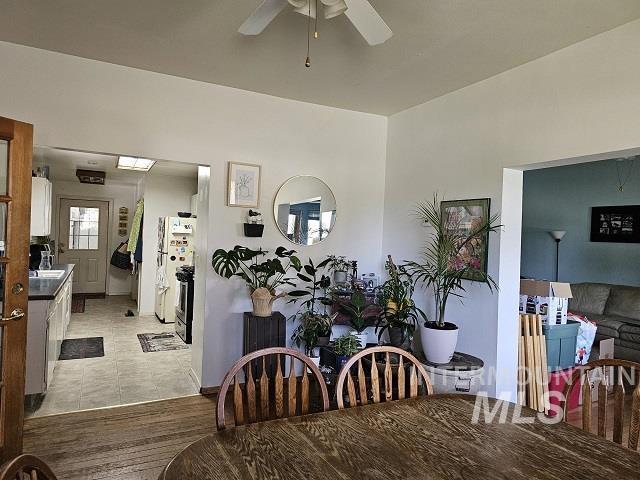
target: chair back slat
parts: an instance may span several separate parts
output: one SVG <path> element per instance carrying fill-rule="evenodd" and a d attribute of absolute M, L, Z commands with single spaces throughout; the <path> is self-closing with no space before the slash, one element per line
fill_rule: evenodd
<path fill-rule="evenodd" d="M 638 430 L 640 430 L 640 383 L 637 376 L 640 372 L 640 363 L 619 359 L 604 359 L 594 361 L 580 367 L 574 371 L 564 390 L 561 405 L 565 422 L 568 418 L 568 406 L 566 399 L 570 398 L 574 388 L 581 388 L 582 396 L 582 429 L 588 432 L 592 432 L 592 391 L 589 374 L 598 370 L 601 374 L 596 394 L 598 403 L 597 408 L 597 435 L 603 438 L 607 437 L 609 399 L 608 394 L 612 386 L 613 394 L 613 429 L 612 440 L 616 443 L 623 445 L 625 394 L 625 385 L 623 381 L 623 371 L 629 370 L 633 373 L 632 380 L 636 385 L 633 392 L 633 399 L 628 444 L 629 448 L 636 450 L 638 441 Z"/>
<path fill-rule="evenodd" d="M 417 365 L 413 364 L 410 369 L 410 397 L 413 398 L 417 396 L 418 394 L 418 378 L 416 370 L 416 366 Z"/>
<path fill-rule="evenodd" d="M 350 404 L 352 405 L 356 405 L 357 403 L 355 387 L 353 379 L 351 373 L 349 372 L 347 376 L 347 390 Z"/>
<path fill-rule="evenodd" d="M 297 394 L 300 389 L 300 414 L 307 414 L 310 410 L 310 382 L 308 370 L 318 386 L 320 405 L 313 404 L 315 409 L 329 410 L 329 401 L 326 384 L 317 366 L 307 357 L 297 350 L 280 347 L 274 347 L 253 352 L 244 356 L 236 362 L 226 375 L 221 386 L 217 401 L 216 418 L 218 430 L 225 429 L 225 402 L 230 389 L 233 397 L 234 416 L 237 425 L 273 418 L 285 417 L 284 406 L 284 392 L 283 361 L 287 356 L 290 360 L 290 368 L 287 383 L 287 399 L 288 407 L 287 416 L 296 416 L 298 408 Z M 295 365 L 296 359 L 302 363 L 302 376 L 301 387 L 298 389 Z M 245 383 L 243 389 L 240 376 L 245 369 Z M 245 393 L 248 412 L 245 412 L 244 400 Z M 259 401 L 259 412 L 255 411 Z M 255 414 L 251 413 L 252 404 Z M 252 364 L 255 360 L 255 371 Z"/>
<path fill-rule="evenodd" d="M 635 451 L 638 447 L 638 443 L 640 435 L 640 387 L 635 389 L 633 394 L 632 413 L 629 434 L 629 448 Z"/>
<path fill-rule="evenodd" d="M 586 372 L 585 374 L 585 379 L 583 383 L 582 392 L 583 404 L 582 427 L 584 431 L 591 432 L 591 428 L 592 420 L 591 422 L 592 402 L 591 387 Z"/>
<path fill-rule="evenodd" d="M 598 436 L 602 437 L 606 437 L 607 413 L 607 385 L 605 381 L 602 381 L 598 387 L 598 417 L 597 432 Z"/>
<path fill-rule="evenodd" d="M 269 379 L 267 374 L 266 363 L 266 357 L 262 356 L 262 371 L 259 383 L 260 397 L 260 411 L 262 420 L 269 419 Z"/>
<path fill-rule="evenodd" d="M 234 417 L 236 425 L 243 425 L 245 422 L 244 418 L 244 414 L 243 397 L 238 376 L 234 376 L 235 381 L 234 382 L 233 398 L 234 408 Z"/>
<path fill-rule="evenodd" d="M 360 405 L 366 405 L 368 402 L 366 378 L 362 364 L 362 359 L 358 359 L 358 385 L 360 397 Z"/>
<path fill-rule="evenodd" d="M 338 409 L 345 408 L 345 382 L 347 391 L 347 398 L 349 406 L 364 405 L 370 402 L 375 404 L 394 400 L 406 398 L 406 379 L 405 368 L 411 365 L 409 376 L 409 396 L 413 398 L 419 395 L 419 375 L 424 386 L 424 394 L 429 395 L 433 392 L 430 380 L 426 371 L 420 362 L 410 353 L 395 347 L 387 346 L 379 346 L 365 349 L 350 358 L 341 369 L 336 384 L 336 392 Z M 360 402 L 357 401 L 351 368 L 357 363 L 358 376 L 358 390 L 360 394 Z M 362 359 L 371 362 L 369 379 L 365 378 Z M 379 371 L 376 360 L 376 354 L 383 355 L 384 367 Z M 392 365 L 391 354 L 398 355 L 398 364 Z M 381 396 L 380 373 L 382 373 L 384 391 Z M 370 393 L 366 384 L 368 380 L 371 386 Z M 398 389 L 393 389 L 395 383 Z M 394 383 L 393 376 L 397 377 Z"/>
<path fill-rule="evenodd" d="M 309 390 L 310 386 L 307 371 L 307 369 L 303 367 L 303 370 L 301 386 L 301 414 L 303 415 L 307 414 L 309 410 L 310 398 L 310 394 Z"/>
<path fill-rule="evenodd" d="M 295 362 L 294 358 L 290 358 L 290 370 L 288 380 L 288 416 L 291 417 L 296 415 L 297 409 L 297 378 L 295 372 Z"/>
<path fill-rule="evenodd" d="M 23 454 L 8 462 L 0 467 L 0 480 L 56 480 L 56 476 L 51 470 L 48 465 L 37 457 L 27 454 Z"/>
<path fill-rule="evenodd" d="M 613 435 L 613 440 L 615 443 L 622 444 L 623 442 L 624 407 L 624 388 L 620 377 L 618 383 L 614 387 L 614 412 Z"/>
<path fill-rule="evenodd" d="M 375 352 L 371 352 L 371 364 L 370 373 L 373 403 L 376 404 L 380 402 L 379 374 L 378 373 L 377 364 L 375 358 Z"/>
<path fill-rule="evenodd" d="M 399 358 L 397 377 L 398 399 L 404 399 L 406 392 L 405 378 L 404 363 L 403 358 L 401 355 Z"/>
<path fill-rule="evenodd" d="M 284 416 L 284 392 L 283 377 L 281 365 L 281 357 L 279 353 L 276 357 L 276 361 L 277 365 L 276 367 L 275 382 L 275 390 L 274 394 L 275 398 L 275 412 L 276 418 L 280 418 Z"/>
<path fill-rule="evenodd" d="M 387 352 L 385 356 L 385 368 L 384 372 L 385 394 L 385 401 L 391 401 L 393 396 L 393 383 L 391 363 L 390 358 L 390 354 Z"/>
<path fill-rule="evenodd" d="M 256 396 L 255 381 L 253 377 L 253 369 L 250 362 L 246 369 L 246 378 L 245 385 L 247 400 L 247 405 L 248 421 L 253 422 L 257 421 L 257 407 Z"/>

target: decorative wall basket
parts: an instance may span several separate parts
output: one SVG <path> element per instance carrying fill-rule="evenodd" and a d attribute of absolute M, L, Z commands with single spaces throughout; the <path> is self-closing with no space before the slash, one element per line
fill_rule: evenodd
<path fill-rule="evenodd" d="M 246 237 L 262 237 L 264 229 L 264 224 L 244 223 L 244 233 Z"/>

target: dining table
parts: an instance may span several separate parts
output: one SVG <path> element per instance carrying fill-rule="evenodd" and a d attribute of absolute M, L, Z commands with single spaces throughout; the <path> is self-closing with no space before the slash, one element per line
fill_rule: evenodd
<path fill-rule="evenodd" d="M 433 395 L 424 397 L 381 403 L 226 428 L 202 438 L 179 452 L 165 468 L 159 479 L 168 480 L 201 479 L 293 479 L 316 480 L 341 479 L 559 479 L 640 479 L 640 454 L 563 422 L 555 422 L 529 409 L 507 402 L 467 395 Z"/>

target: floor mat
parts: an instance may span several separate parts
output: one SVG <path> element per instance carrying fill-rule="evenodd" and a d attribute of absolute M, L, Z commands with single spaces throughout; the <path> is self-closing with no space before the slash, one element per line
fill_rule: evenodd
<path fill-rule="evenodd" d="M 86 338 L 76 338 L 63 340 L 59 360 L 69 360 L 87 358 L 104 357 L 104 352 L 103 337 L 88 337 Z"/>
<path fill-rule="evenodd" d="M 84 313 L 85 311 L 85 301 L 86 297 L 82 294 L 73 294 L 72 296 L 71 309 L 71 313 Z"/>
<path fill-rule="evenodd" d="M 174 332 L 165 332 L 161 333 L 145 333 L 137 334 L 137 336 L 141 345 L 143 352 L 153 352 L 174 350 L 185 349 L 189 348 L 179 336 Z"/>

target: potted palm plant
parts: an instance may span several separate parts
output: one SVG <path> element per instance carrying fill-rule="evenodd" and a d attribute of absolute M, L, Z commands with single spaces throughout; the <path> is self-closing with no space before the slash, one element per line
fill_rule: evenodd
<path fill-rule="evenodd" d="M 243 279 L 249 287 L 252 301 L 254 315 L 260 317 L 269 317 L 272 313 L 273 302 L 286 294 L 277 292 L 277 288 L 287 285 L 294 286 L 293 279 L 287 276 L 291 268 L 298 270 L 302 263 L 294 254 L 297 252 L 282 247 L 276 248 L 275 257 L 267 258 L 268 252 L 262 249 L 254 250 L 241 246 L 236 246 L 231 250 L 217 249 L 214 253 L 212 259 L 212 267 L 217 274 L 225 278 L 238 277 Z M 264 259 L 261 263 L 259 259 Z"/>
<path fill-rule="evenodd" d="M 411 347 L 415 330 L 420 318 L 427 320 L 425 313 L 416 306 L 412 298 L 414 291 L 414 282 L 410 275 L 403 266 L 396 266 L 389 254 L 385 267 L 389 277 L 379 288 L 379 302 L 381 309 L 377 319 L 376 328 L 379 340 L 387 330 L 391 345 L 408 351 Z"/>
<path fill-rule="evenodd" d="M 367 334 L 363 333 L 367 326 L 367 318 L 365 314 L 367 306 L 365 294 L 359 290 L 355 290 L 352 294 L 348 303 L 339 303 L 338 307 L 340 311 L 348 316 L 351 325 L 354 331 L 353 334 L 356 337 L 361 348 L 366 347 L 367 341 Z"/>
<path fill-rule="evenodd" d="M 450 218 L 443 213 L 437 195 L 431 201 L 418 204 L 418 218 L 433 228 L 423 252 L 421 262 L 410 261 L 405 264 L 406 270 L 433 292 L 435 307 L 435 321 L 426 321 L 420 334 L 426 359 L 433 363 L 447 363 L 451 360 L 457 343 L 458 327 L 452 322 L 446 321 L 446 308 L 450 297 L 462 298 L 465 292 L 464 279 L 473 278 L 486 283 L 491 291 L 498 287 L 493 278 L 473 265 L 460 261 L 461 252 L 480 239 L 486 238 L 489 233 L 497 231 L 500 227 L 497 215 L 489 216 L 486 220 L 478 221 L 469 229 L 461 228 L 458 220 Z"/>

